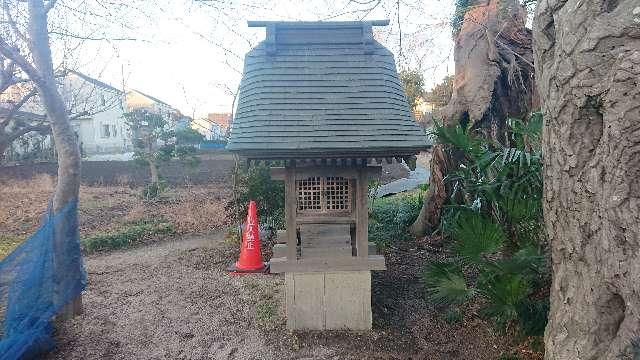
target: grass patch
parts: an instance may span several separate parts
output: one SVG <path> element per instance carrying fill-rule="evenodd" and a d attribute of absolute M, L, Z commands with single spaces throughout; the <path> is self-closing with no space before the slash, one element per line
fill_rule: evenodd
<path fill-rule="evenodd" d="M 257 304 L 256 309 L 256 314 L 257 322 L 261 327 L 265 328 L 269 328 L 273 327 L 274 319 L 276 315 L 276 308 L 274 304 L 270 301 L 262 302 Z"/>
<path fill-rule="evenodd" d="M 123 229 L 113 232 L 98 234 L 82 239 L 81 243 L 84 249 L 89 253 L 108 250 L 113 250 L 128 247 L 140 243 L 146 236 L 161 235 L 168 235 L 176 232 L 173 225 L 164 220 L 154 220 L 144 219 L 139 221 L 128 223 Z"/>
<path fill-rule="evenodd" d="M 25 240 L 25 237 L 12 236 L 8 236 L 2 235 L 0 238 L 0 260 L 4 259 L 8 255 L 20 244 Z"/>
<path fill-rule="evenodd" d="M 416 192 L 375 199 L 370 203 L 369 218 L 369 240 L 375 243 L 379 248 L 383 248 L 395 242 L 409 240 L 411 236 L 408 231 L 409 226 L 415 221 L 422 207 L 422 200 L 423 192 Z"/>

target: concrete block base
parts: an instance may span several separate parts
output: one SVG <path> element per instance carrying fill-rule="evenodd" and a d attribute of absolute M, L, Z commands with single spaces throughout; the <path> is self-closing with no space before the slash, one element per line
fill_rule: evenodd
<path fill-rule="evenodd" d="M 287 327 L 291 330 L 370 330 L 372 326 L 371 301 L 371 271 L 339 271 L 337 272 L 317 272 L 309 273 L 289 272 L 285 273 Z"/>

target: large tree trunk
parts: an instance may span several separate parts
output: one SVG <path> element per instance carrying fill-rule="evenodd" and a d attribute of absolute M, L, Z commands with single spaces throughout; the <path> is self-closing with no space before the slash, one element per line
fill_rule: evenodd
<path fill-rule="evenodd" d="M 552 249 L 553 275 L 549 321 L 545 335 L 546 359 L 616 359 L 630 343 L 631 339 L 640 337 L 640 87 L 640 5 L 637 0 L 544 0 L 539 3 L 534 24 L 536 76 L 544 111 L 544 199 L 545 221 Z"/>
<path fill-rule="evenodd" d="M 489 137 L 500 142 L 505 142 L 504 130 L 507 117 L 523 117 L 533 108 L 537 106 L 536 93 L 533 78 L 533 57 L 531 45 L 531 32 L 525 27 L 526 13 L 517 0 L 476 0 L 465 12 L 463 24 L 456 38 L 454 51 L 455 73 L 452 97 L 444 111 L 444 126 L 454 126 L 460 123 L 470 126 L 483 132 Z M 431 174 L 441 174 L 430 178 L 430 190 L 424 198 L 423 209 L 411 228 L 412 234 L 421 235 L 439 223 L 441 208 L 444 200 L 447 196 L 445 187 L 442 183 L 443 177 L 457 167 L 457 161 L 444 152 L 444 161 L 432 163 Z"/>
<path fill-rule="evenodd" d="M 58 156 L 58 180 L 53 198 L 53 208 L 56 213 L 69 202 L 78 198 L 80 182 L 80 170 L 81 158 L 75 135 L 70 124 L 67 110 L 56 84 L 47 28 L 47 13 L 42 0 L 29 0 L 29 33 L 31 40 L 30 48 L 35 67 L 38 71 L 40 79 L 32 79 L 37 87 L 40 98 L 45 107 L 47 116 L 50 122 Z"/>
<path fill-rule="evenodd" d="M 56 84 L 47 28 L 47 11 L 42 0 L 29 0 L 29 23 L 30 49 L 35 67 L 38 73 L 38 79 L 33 79 L 49 120 L 58 156 L 58 177 L 52 203 L 54 213 L 58 212 L 71 202 L 77 200 L 79 195 L 81 158 L 75 135 L 70 124 L 67 109 Z M 59 316 L 64 320 L 82 312 L 82 298 L 81 294 L 64 308 Z M 59 249 L 66 249 L 66 243 L 70 240 L 63 236 L 57 236 L 54 246 Z M 54 275 L 73 279 L 78 274 L 60 274 Z M 77 224 L 77 213 L 72 213 L 73 219 L 65 220 Z M 75 235 L 79 239 L 78 229 L 76 224 Z M 69 256 L 63 253 L 58 256 Z"/>

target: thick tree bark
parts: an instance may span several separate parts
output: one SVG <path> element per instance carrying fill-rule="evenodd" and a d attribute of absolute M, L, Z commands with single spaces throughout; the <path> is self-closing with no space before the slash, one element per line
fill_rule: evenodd
<path fill-rule="evenodd" d="M 409 231 L 413 234 L 419 235 L 426 234 L 429 230 L 438 227 L 439 213 L 446 199 L 446 193 L 444 185 L 442 169 L 446 168 L 444 155 L 441 144 L 434 147 L 430 167 L 431 171 L 430 176 L 430 187 L 425 196 L 429 201 L 425 200 L 417 219 L 410 227 Z"/>
<path fill-rule="evenodd" d="M 456 38 L 454 51 L 455 73 L 452 97 L 444 111 L 443 126 L 454 126 L 459 123 L 468 124 L 497 141 L 505 143 L 504 128 L 508 117 L 517 117 L 521 118 L 537 106 L 537 98 L 533 76 L 533 56 L 531 44 L 532 39 L 530 31 L 525 27 L 526 13 L 517 0 L 477 0 L 471 4 L 465 12 L 463 24 Z M 440 222 L 441 207 L 447 196 L 445 187 L 442 183 L 442 179 L 457 166 L 457 162 L 444 152 L 444 160 L 431 166 L 431 174 L 442 174 L 440 177 L 431 176 L 429 193 L 424 198 L 423 209 L 410 230 L 416 235 L 422 235 Z M 452 167 L 441 167 L 448 163 Z"/>
<path fill-rule="evenodd" d="M 546 359 L 617 359 L 633 338 L 640 337 L 640 88 L 640 3 L 636 0 L 540 0 L 534 25 L 536 76 L 544 111 L 544 199 L 545 221 L 552 249 L 553 275 L 549 321 L 545 335 Z"/>
<path fill-rule="evenodd" d="M 80 182 L 80 170 L 81 158 L 75 135 L 70 124 L 67 110 L 64 102 L 57 88 L 54 72 L 47 27 L 47 13 L 42 0 L 29 0 L 29 33 L 31 41 L 30 48 L 32 54 L 34 65 L 41 77 L 37 81 L 33 79 L 45 108 L 51 127 L 58 155 L 58 180 L 53 198 L 53 208 L 56 213 L 69 202 L 78 198 Z"/>
<path fill-rule="evenodd" d="M 34 84 L 46 111 L 47 117 L 50 124 L 58 158 L 58 178 L 52 201 L 52 209 L 55 214 L 61 211 L 65 206 L 78 199 L 80 182 L 80 154 L 75 135 L 71 127 L 67 110 L 64 102 L 59 92 L 55 77 L 49 40 L 47 12 L 55 5 L 56 1 L 50 1 L 45 5 L 44 0 L 28 0 L 27 7 L 28 11 L 27 36 L 19 36 L 26 44 L 31 55 L 31 62 L 23 55 L 15 44 L 9 44 L 7 38 L 0 37 L 0 54 L 14 63 L 23 71 Z M 72 212 L 57 224 L 65 222 L 71 226 L 74 233 L 72 234 L 62 225 L 54 231 L 65 232 L 55 237 L 54 248 L 55 256 L 69 256 L 63 252 L 68 248 L 69 236 L 78 238 L 77 217 L 77 212 Z M 79 296 L 62 310 L 62 319 L 81 312 L 81 296 Z M 54 267 L 54 280 L 59 283 L 76 281 L 81 274 L 68 274 L 56 272 Z M 66 301 L 63 293 L 54 293 L 54 303 Z M 78 261 L 78 266 L 81 267 L 81 257 Z"/>

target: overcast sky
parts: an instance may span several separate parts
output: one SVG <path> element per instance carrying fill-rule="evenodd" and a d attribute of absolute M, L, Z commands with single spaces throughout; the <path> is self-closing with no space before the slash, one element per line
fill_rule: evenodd
<path fill-rule="evenodd" d="M 400 0 L 400 22 L 402 33 L 402 57 L 399 57 L 398 0 L 310 0 L 304 1 L 282 0 L 263 1 L 251 0 L 219 0 L 203 1 L 181 0 L 130 0 L 108 10 L 111 18 L 103 16 L 92 29 L 85 21 L 82 28 L 74 28 L 74 32 L 97 34 L 103 29 L 113 38 L 131 38 L 135 40 L 88 41 L 78 49 L 73 48 L 74 67 L 117 87 L 133 88 L 154 96 L 177 108 L 186 115 L 199 117 L 211 112 L 229 112 L 241 76 L 243 55 L 253 46 L 264 38 L 264 28 L 247 28 L 246 20 L 357 20 L 390 19 L 390 26 L 374 29 L 375 37 L 396 54 L 396 62 L 399 68 L 421 68 L 428 89 L 453 70 L 452 42 L 448 20 L 453 10 L 453 0 Z M 69 10 L 62 7 L 58 10 L 62 20 L 69 21 Z"/>

